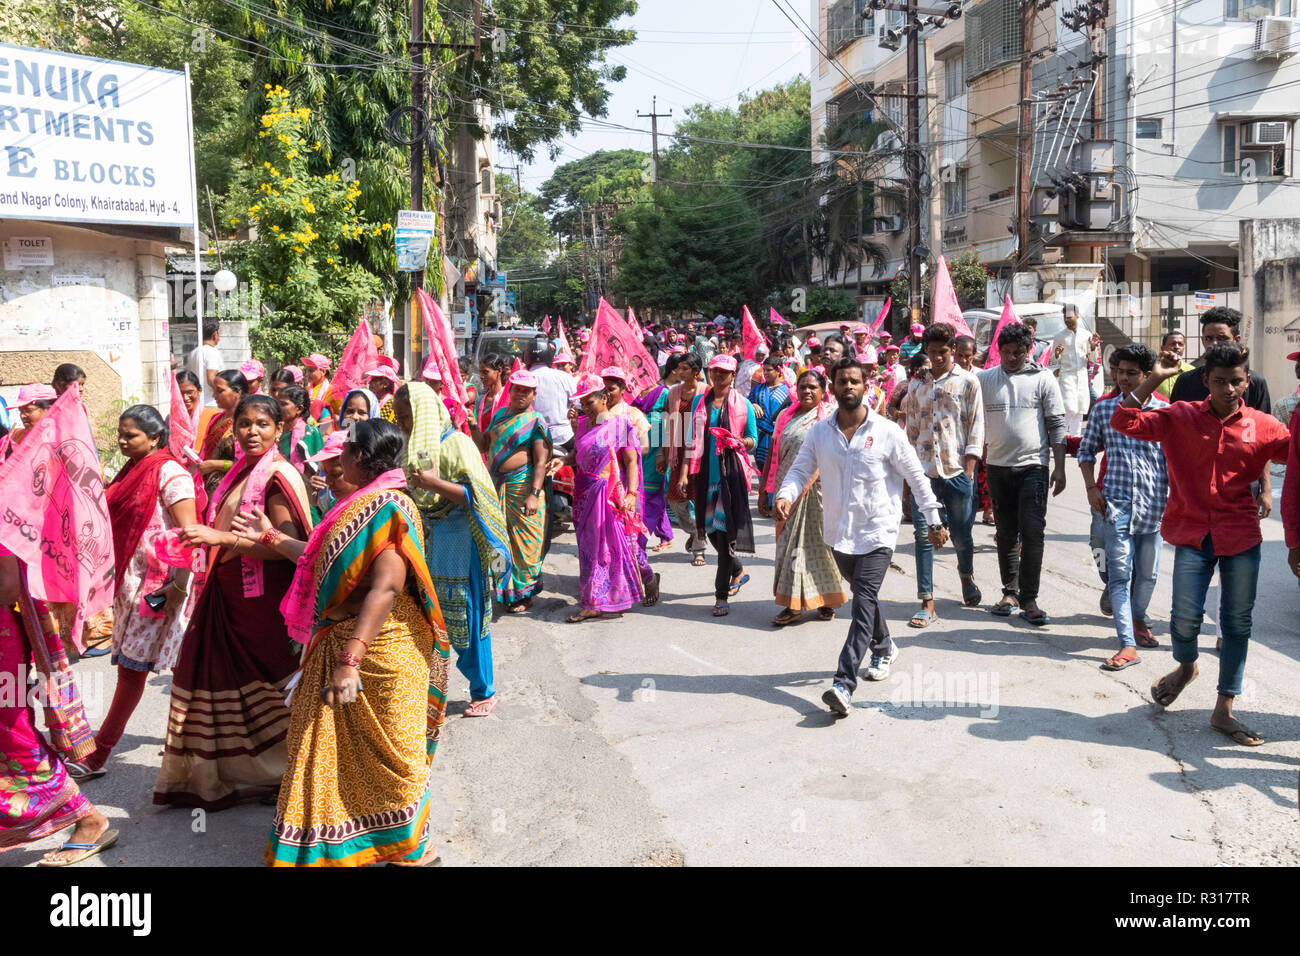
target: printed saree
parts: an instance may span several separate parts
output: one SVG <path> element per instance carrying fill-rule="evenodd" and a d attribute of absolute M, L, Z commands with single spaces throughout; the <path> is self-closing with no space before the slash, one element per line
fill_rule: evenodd
<path fill-rule="evenodd" d="M 847 599 L 832 551 L 825 543 L 823 535 L 823 509 L 819 476 L 814 476 L 795 501 L 789 518 L 784 522 L 778 522 L 775 554 L 774 595 L 777 604 L 795 611 L 825 607 L 834 609 L 843 605 Z M 823 406 L 785 420 L 777 446 L 773 485 L 779 488 L 802 447 L 810 429 L 829 411 L 830 406 Z"/>
<path fill-rule="evenodd" d="M 491 471 L 505 515 L 511 550 L 511 570 L 499 578 L 496 589 L 498 600 L 507 605 L 520 603 L 540 591 L 543 554 L 548 517 L 545 494 L 538 494 L 538 512 L 531 516 L 525 513 L 525 502 L 532 492 L 533 477 L 531 457 L 524 465 L 505 474 L 500 467 L 517 451 L 530 449 L 534 439 L 541 438 L 551 447 L 549 434 L 540 415 L 531 409 L 515 414 L 506 405 L 495 413 L 486 434 Z"/>
<path fill-rule="evenodd" d="M 314 614 L 316 626 L 293 691 L 285 772 L 265 855 L 270 866 L 356 866 L 423 857 L 429 841 L 429 768 L 445 718 L 449 648 L 438 603 L 429 572 L 420 516 L 409 496 L 391 484 L 376 483 L 345 499 L 320 538 L 310 569 L 316 587 Z M 331 679 L 338 657 L 355 631 L 356 617 L 334 622 L 327 620 L 351 595 L 380 552 L 396 549 L 409 567 L 407 590 L 398 595 L 383 626 L 367 647 L 360 666 L 361 692 L 354 702 L 327 708 L 320 695 Z"/>

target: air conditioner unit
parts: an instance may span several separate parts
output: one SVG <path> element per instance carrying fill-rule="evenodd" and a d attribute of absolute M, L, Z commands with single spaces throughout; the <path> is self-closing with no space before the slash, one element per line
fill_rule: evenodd
<path fill-rule="evenodd" d="M 1290 123 L 1284 120 L 1277 121 L 1255 121 L 1244 125 L 1242 143 L 1243 147 L 1258 147 L 1280 145 L 1286 145 Z"/>
<path fill-rule="evenodd" d="M 1256 21 L 1256 32 L 1253 52 L 1255 59 L 1282 59 L 1295 55 L 1300 32 L 1297 28 L 1298 20 L 1290 17 L 1264 17 Z"/>
<path fill-rule="evenodd" d="M 884 232 L 897 232 L 901 230 L 902 226 L 902 217 L 898 215 L 888 215 L 876 217 L 879 231 Z"/>

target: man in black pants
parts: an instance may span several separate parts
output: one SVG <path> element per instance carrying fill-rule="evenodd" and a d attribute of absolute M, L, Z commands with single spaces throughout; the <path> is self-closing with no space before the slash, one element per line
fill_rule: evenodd
<path fill-rule="evenodd" d="M 928 539 L 936 549 L 948 540 L 947 530 L 940 522 L 940 507 L 918 457 L 899 426 L 869 410 L 862 402 L 866 386 L 865 368 L 853 357 L 840 358 L 833 370 L 833 390 L 839 406 L 837 414 L 815 423 L 777 493 L 773 509 L 779 521 L 788 520 L 794 501 L 815 472 L 820 472 L 824 516 L 823 537 L 832 550 L 841 575 L 850 582 L 853 597 L 852 621 L 832 685 L 821 698 L 833 712 L 845 717 L 857 683 L 858 669 L 868 649 L 871 653 L 868 680 L 885 680 L 898 653 L 879 607 L 879 593 L 895 546 L 902 513 L 901 497 L 904 480 L 912 489 L 929 525 Z"/>
<path fill-rule="evenodd" d="M 1037 605 L 1043 553 L 1047 503 L 1049 444 L 1055 465 L 1050 477 L 1053 497 L 1062 493 L 1066 484 L 1064 465 L 1066 428 L 1064 407 L 1055 376 L 1029 359 L 1035 344 L 1030 328 L 1018 323 L 1006 326 L 997 338 L 1001 364 L 978 373 L 984 401 L 987 479 L 995 517 L 999 566 L 1004 597 L 990 612 L 1006 618 L 1019 606 L 1022 618 L 1040 627 L 1050 623 L 1050 616 Z"/>

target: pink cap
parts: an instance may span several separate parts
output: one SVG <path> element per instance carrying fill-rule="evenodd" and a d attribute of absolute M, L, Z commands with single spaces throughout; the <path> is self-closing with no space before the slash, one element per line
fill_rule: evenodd
<path fill-rule="evenodd" d="M 811 346 L 820 345 L 820 341 L 816 334 L 810 334 L 805 344 L 811 347 Z"/>
<path fill-rule="evenodd" d="M 914 335 L 920 335 L 924 333 L 925 329 L 924 325 L 917 323 L 911 325 L 910 332 Z"/>
<path fill-rule="evenodd" d="M 593 373 L 588 372 L 582 374 L 579 378 L 573 398 L 580 399 L 590 394 L 605 390 L 605 383 L 601 377 Z"/>
<path fill-rule="evenodd" d="M 422 378 L 429 381 L 442 381 L 443 377 L 434 356 L 431 356 L 427 361 L 421 374 Z"/>
<path fill-rule="evenodd" d="M 15 407 L 19 407 L 33 402 L 46 400 L 53 401 L 57 399 L 57 395 L 53 387 L 47 384 L 34 383 L 22 386 L 18 394 Z"/>
<path fill-rule="evenodd" d="M 397 359 L 393 357 L 385 355 L 377 355 L 377 362 L 379 365 L 387 367 L 391 369 L 396 373 L 399 367 Z"/>
<path fill-rule="evenodd" d="M 327 370 L 331 367 L 331 360 L 322 353 L 312 353 L 308 356 L 300 359 L 300 364 L 309 367 Z"/>
<path fill-rule="evenodd" d="M 584 329 L 578 333 L 578 338 L 580 342 L 586 342 L 589 340 L 590 334 L 588 330 Z"/>
<path fill-rule="evenodd" d="M 858 324 L 852 328 L 852 334 L 856 335 L 861 334 L 870 334 L 870 329 L 864 324 Z"/>
<path fill-rule="evenodd" d="M 321 451 L 307 459 L 312 462 L 318 462 L 339 456 L 348 435 L 348 429 L 339 429 L 331 432 L 327 438 Z"/>
<path fill-rule="evenodd" d="M 737 369 L 737 362 L 733 355 L 718 354 L 713 357 L 708 366 L 709 369 L 720 368 L 734 373 Z"/>
<path fill-rule="evenodd" d="M 883 351 L 887 353 L 890 352 L 901 352 L 900 346 L 895 345 L 891 344 L 884 347 Z"/>
<path fill-rule="evenodd" d="M 520 369 L 511 373 L 508 377 L 506 382 L 507 386 L 513 386 L 517 385 L 525 388 L 536 389 L 538 385 L 537 377 L 532 373 L 524 369 Z"/>
<path fill-rule="evenodd" d="M 242 363 L 239 367 L 239 371 L 249 380 L 265 377 L 265 368 L 263 363 L 255 359 L 251 359 Z"/>
<path fill-rule="evenodd" d="M 304 378 L 304 374 L 301 368 L 296 365 L 288 365 L 283 367 L 283 370 L 288 371 L 297 383 L 301 383 Z"/>
<path fill-rule="evenodd" d="M 368 379 L 376 377 L 383 378 L 395 384 L 399 381 L 396 373 L 392 368 L 385 366 L 380 366 L 365 373 Z"/>
<path fill-rule="evenodd" d="M 878 334 L 878 337 L 882 340 L 888 339 L 892 339 L 892 333 L 886 329 L 882 329 Z"/>
<path fill-rule="evenodd" d="M 601 379 L 612 378 L 616 379 L 626 384 L 627 377 L 624 371 L 619 366 L 610 366 L 601 370 L 600 375 Z"/>
<path fill-rule="evenodd" d="M 572 354 L 567 351 L 560 351 L 555 357 L 552 364 L 553 366 L 561 364 L 576 364 L 576 360 Z"/>

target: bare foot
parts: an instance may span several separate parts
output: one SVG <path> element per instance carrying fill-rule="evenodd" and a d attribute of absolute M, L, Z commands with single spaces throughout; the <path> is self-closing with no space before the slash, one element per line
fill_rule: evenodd
<path fill-rule="evenodd" d="M 1151 686 L 1152 699 L 1162 707 L 1167 707 L 1174 702 L 1181 693 L 1198 675 L 1198 666 L 1194 663 L 1180 665 L 1176 670 L 1162 677 Z"/>

